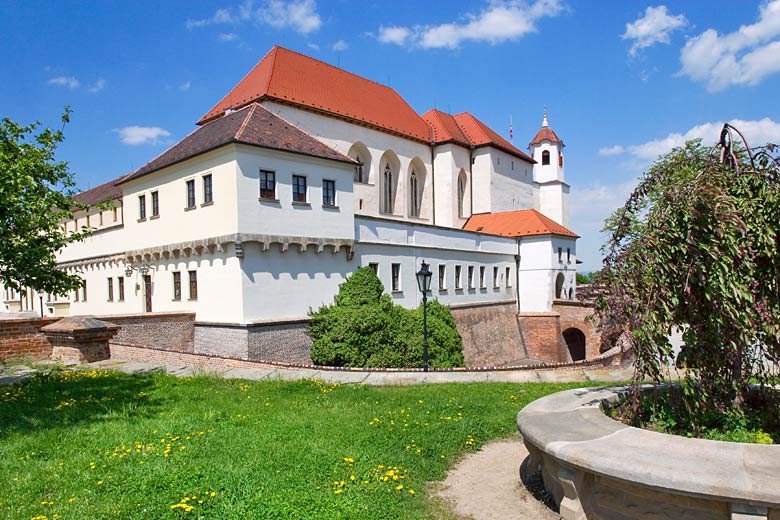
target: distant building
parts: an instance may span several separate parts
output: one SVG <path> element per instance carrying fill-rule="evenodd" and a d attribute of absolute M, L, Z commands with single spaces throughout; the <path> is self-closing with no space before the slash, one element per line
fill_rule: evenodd
<path fill-rule="evenodd" d="M 574 300 L 577 235 L 569 230 L 569 187 L 564 178 L 563 143 L 549 126 L 546 115 L 526 154 L 468 112 L 452 115 L 433 109 L 419 116 L 395 90 L 277 45 L 228 94 L 199 120 L 195 131 L 139 169 L 76 196 L 90 208 L 63 224 L 67 230 L 94 227 L 93 236 L 60 252 L 61 267 L 84 278 L 84 288 L 68 295 L 43 295 L 44 315 L 140 313 L 187 310 L 196 312 L 195 351 L 251 358 L 286 357 L 272 351 L 282 329 L 285 343 L 303 344 L 307 311 L 331 302 L 341 283 L 360 266 L 372 266 L 395 302 L 411 308 L 421 301 L 414 275 L 424 259 L 433 271 L 432 296 L 447 305 L 514 305 L 519 313 L 550 313 L 554 300 Z M 39 309 L 38 295 L 3 290 L 5 310 Z M 93 206 L 110 199 L 115 208 L 101 212 Z"/>

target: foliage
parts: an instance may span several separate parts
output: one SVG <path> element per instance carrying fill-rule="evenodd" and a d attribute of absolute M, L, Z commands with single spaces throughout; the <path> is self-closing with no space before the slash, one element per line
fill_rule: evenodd
<path fill-rule="evenodd" d="M 780 356 L 780 171 L 773 157 L 777 150 L 770 145 L 757 155 L 753 165 L 746 149 L 734 154 L 735 166 L 721 163 L 696 140 L 660 158 L 646 173 L 624 207 L 614 213 L 605 227 L 613 236 L 605 248 L 607 255 L 596 282 L 607 287 L 596 303 L 604 340 L 613 342 L 627 331 L 637 358 L 637 379 L 662 380 L 664 370 L 671 362 L 684 369 L 683 400 L 698 430 L 707 414 L 740 409 L 753 376 L 762 385 L 768 381 L 772 365 Z M 677 356 L 668 338 L 674 328 L 682 331 L 683 346 Z"/>
<path fill-rule="evenodd" d="M 389 367 L 402 368 L 422 366 L 423 320 L 422 306 L 414 310 L 408 310 L 393 303 L 389 295 L 383 293 L 382 283 L 370 267 L 362 267 L 341 285 L 334 305 L 326 305 L 310 314 L 309 336 L 313 338 L 312 353 L 312 362 L 319 365 L 361 367 Z M 458 367 L 464 365 L 462 343 L 449 309 L 432 300 L 428 305 L 429 366 L 434 367 Z"/>
<path fill-rule="evenodd" d="M 594 279 L 594 272 L 582 273 L 576 272 L 576 281 L 577 285 L 585 285 L 592 284 Z"/>
<path fill-rule="evenodd" d="M 444 478 L 446 469 L 465 453 L 478 450 L 485 442 L 517 432 L 514 419 L 519 408 L 542 396 L 583 384 L 448 384 L 383 387 L 329 384 L 310 380 L 292 382 L 226 380 L 204 377 L 178 379 L 164 374 L 130 376 L 112 371 L 56 372 L 10 386 L 0 384 L 0 474 L 2 478 L 0 518 L 27 519 L 39 516 L 68 519 L 162 519 L 191 518 L 238 519 L 430 519 L 426 483 Z M 404 478 L 381 480 L 393 466 Z"/>
<path fill-rule="evenodd" d="M 62 130 L 39 129 L 39 121 L 24 127 L 4 117 L 0 123 L 0 283 L 16 290 L 29 287 L 41 292 L 61 294 L 80 287 L 81 280 L 78 276 L 65 273 L 57 268 L 55 253 L 68 244 L 81 240 L 90 233 L 86 228 L 74 233 L 66 233 L 62 227 L 62 220 L 73 218 L 73 208 L 78 206 L 71 197 L 74 191 L 74 179 L 65 162 L 54 160 L 55 148 L 65 139 Z M 62 117 L 63 126 L 69 121 L 70 110 L 67 106 Z"/>

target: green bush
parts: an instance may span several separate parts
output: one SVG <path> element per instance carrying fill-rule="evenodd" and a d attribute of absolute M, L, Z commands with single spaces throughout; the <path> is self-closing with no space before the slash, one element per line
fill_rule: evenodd
<path fill-rule="evenodd" d="M 422 306 L 411 311 L 393 303 L 389 295 L 383 293 L 383 285 L 371 268 L 365 266 L 352 275 L 340 288 L 333 305 L 327 305 L 310 313 L 309 335 L 313 340 L 311 359 L 314 364 L 333 366 L 406 368 L 422 366 L 423 320 Z M 434 367 L 464 367 L 461 340 L 449 309 L 434 300 L 428 303 L 429 366 Z"/>

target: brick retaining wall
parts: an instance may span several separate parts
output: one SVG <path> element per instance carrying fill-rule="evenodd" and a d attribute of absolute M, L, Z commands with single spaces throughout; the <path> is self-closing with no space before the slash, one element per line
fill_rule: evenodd
<path fill-rule="evenodd" d="M 527 357 L 519 332 L 516 316 L 516 307 L 514 301 L 505 303 L 461 306 L 450 309 L 463 342 L 463 350 L 466 368 L 489 365 L 502 365 L 512 363 Z"/>
<path fill-rule="evenodd" d="M 43 326 L 56 322 L 60 318 L 16 318 L 0 320 L 0 361 L 4 362 L 9 359 L 18 358 L 48 359 L 51 355 L 52 346 L 40 330 Z"/>
<path fill-rule="evenodd" d="M 158 312 L 160 313 L 109 315 L 98 316 L 98 319 L 112 323 L 121 327 L 112 342 L 145 346 L 153 346 L 161 349 L 182 352 L 194 352 L 195 336 L 195 312 Z"/>
<path fill-rule="evenodd" d="M 594 304 L 578 301 L 556 301 L 553 305 L 553 310 L 560 314 L 560 327 L 562 332 L 570 328 L 575 328 L 584 333 L 586 340 L 586 359 L 594 358 L 600 354 L 600 349 L 601 337 L 596 328 L 595 323 L 590 321 L 588 318 L 594 314 Z"/>

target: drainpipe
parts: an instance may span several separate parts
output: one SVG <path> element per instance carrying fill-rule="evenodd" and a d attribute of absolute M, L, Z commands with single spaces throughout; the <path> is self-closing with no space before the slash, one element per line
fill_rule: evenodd
<path fill-rule="evenodd" d="M 431 140 L 430 145 L 431 151 L 430 155 L 431 159 L 431 178 L 432 200 L 432 224 L 435 225 L 436 224 L 435 201 L 435 173 L 434 156 L 435 142 Z"/>

